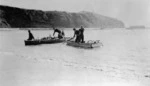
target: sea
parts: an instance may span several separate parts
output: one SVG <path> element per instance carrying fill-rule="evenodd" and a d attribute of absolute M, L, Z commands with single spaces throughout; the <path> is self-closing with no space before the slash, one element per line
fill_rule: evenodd
<path fill-rule="evenodd" d="M 85 29 L 84 36 L 86 41 L 91 40 L 99 40 L 104 45 L 98 48 L 88 49 L 80 48 L 69 46 L 67 46 L 65 42 L 61 43 L 53 44 L 44 44 L 32 46 L 25 46 L 24 42 L 28 37 L 28 30 L 18 30 L 20 29 L 10 30 L 8 27 L 7 31 L 6 29 L 0 30 L 0 86 L 150 86 L 150 29 L 137 29 L 131 30 L 123 28 L 118 28 L 102 30 L 94 29 Z M 35 38 L 40 38 L 49 36 L 53 34 L 53 30 L 31 30 L 31 31 Z M 73 37 L 73 31 L 70 27 L 69 31 L 68 28 L 64 30 L 66 37 Z"/>

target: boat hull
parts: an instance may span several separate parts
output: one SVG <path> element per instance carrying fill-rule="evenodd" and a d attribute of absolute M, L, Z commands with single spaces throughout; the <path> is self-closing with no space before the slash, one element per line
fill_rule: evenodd
<path fill-rule="evenodd" d="M 25 45 L 36 45 L 40 44 L 40 40 L 25 40 L 24 43 L 25 41 Z"/>
<path fill-rule="evenodd" d="M 77 43 L 73 41 L 69 41 L 68 40 L 67 45 L 75 47 L 86 48 L 94 48 L 102 46 L 102 43 L 98 42 L 100 43 L 87 43 L 89 42 L 85 43 Z"/>
<path fill-rule="evenodd" d="M 25 45 L 33 45 L 46 44 L 51 44 L 65 42 L 67 40 L 65 39 L 45 39 L 43 40 L 27 40 L 23 41 L 25 42 Z"/>

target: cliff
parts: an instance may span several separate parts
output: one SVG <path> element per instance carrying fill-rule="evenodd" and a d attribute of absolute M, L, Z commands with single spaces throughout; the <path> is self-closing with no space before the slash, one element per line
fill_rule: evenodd
<path fill-rule="evenodd" d="M 42 28 L 54 26 L 58 27 L 62 27 L 69 28 L 78 27 L 82 25 L 85 27 L 91 27 L 106 28 L 104 27 L 111 28 L 119 28 L 124 27 L 124 23 L 123 22 L 113 18 L 108 17 L 93 13 L 89 12 L 70 13 L 69 12 L 51 11 L 50 11 L 32 10 L 19 8 L 6 6 L 0 6 L 0 27 L 3 28 L 10 28 L 8 27 L 15 28 Z"/>

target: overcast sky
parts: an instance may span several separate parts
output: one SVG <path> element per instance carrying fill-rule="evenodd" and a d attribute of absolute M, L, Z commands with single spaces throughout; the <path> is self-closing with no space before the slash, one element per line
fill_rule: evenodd
<path fill-rule="evenodd" d="M 99 14 L 111 17 L 116 18 L 123 21 L 127 26 L 130 25 L 143 25 L 150 26 L 150 0 L 0 0 L 0 4 L 5 5 L 13 6 L 17 7 L 33 9 L 50 10 L 67 11 L 71 12 L 88 11 L 94 12 Z"/>

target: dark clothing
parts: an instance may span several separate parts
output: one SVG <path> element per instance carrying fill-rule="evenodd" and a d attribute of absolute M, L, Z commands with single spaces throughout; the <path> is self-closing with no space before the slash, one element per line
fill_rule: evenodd
<path fill-rule="evenodd" d="M 80 36 L 76 36 L 75 42 L 79 43 L 80 41 Z"/>
<path fill-rule="evenodd" d="M 34 39 L 34 37 L 31 32 L 29 32 L 29 36 L 28 40 L 30 40 Z"/>
<path fill-rule="evenodd" d="M 75 42 L 80 42 L 80 31 L 79 30 L 75 30 L 74 33 L 74 38 L 76 36 Z"/>
<path fill-rule="evenodd" d="M 75 35 L 80 35 L 80 31 L 78 30 L 76 30 L 75 33 Z"/>
<path fill-rule="evenodd" d="M 84 32 L 84 28 L 81 28 L 79 29 L 82 35 Z"/>
<path fill-rule="evenodd" d="M 80 35 L 80 42 L 84 43 L 84 28 L 80 28 L 79 30 L 81 34 Z"/>
<path fill-rule="evenodd" d="M 57 29 L 55 29 L 53 34 L 54 36 L 56 31 L 58 33 L 58 37 L 59 39 L 63 38 L 63 36 L 61 30 Z"/>
<path fill-rule="evenodd" d="M 58 36 L 59 39 L 62 39 L 63 37 L 61 33 L 59 33 Z"/>
<path fill-rule="evenodd" d="M 58 29 L 55 29 L 54 32 L 55 34 L 55 32 L 60 33 L 62 32 Z"/>
<path fill-rule="evenodd" d="M 80 42 L 84 43 L 84 35 L 82 33 L 80 36 Z"/>

